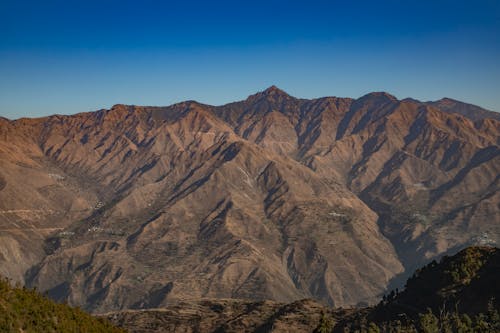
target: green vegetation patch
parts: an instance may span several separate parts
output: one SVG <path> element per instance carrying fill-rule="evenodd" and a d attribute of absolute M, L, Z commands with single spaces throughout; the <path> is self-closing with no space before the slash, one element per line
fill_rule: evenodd
<path fill-rule="evenodd" d="M 26 333 L 37 332 L 86 332 L 90 333 L 97 332 L 126 332 L 121 329 L 115 327 L 105 320 L 101 318 L 95 318 L 88 314 L 77 308 L 73 308 L 65 304 L 60 304 L 55 302 L 33 290 L 22 287 L 12 287 L 7 279 L 0 278 L 0 332 L 22 332 Z"/>

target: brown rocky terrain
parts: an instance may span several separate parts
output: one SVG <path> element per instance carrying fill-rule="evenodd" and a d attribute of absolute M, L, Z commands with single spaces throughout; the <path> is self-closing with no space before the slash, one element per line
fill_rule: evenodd
<path fill-rule="evenodd" d="M 463 115 L 475 121 L 478 120 L 489 118 L 500 120 L 500 113 L 487 110 L 472 104 L 466 103 L 461 102 L 453 99 L 447 98 L 443 98 L 439 100 L 432 102 L 427 102 L 427 104 L 431 105 L 445 112 L 455 113 Z"/>
<path fill-rule="evenodd" d="M 387 93 L 372 93 L 357 99 L 329 97 L 311 100 L 297 99 L 273 86 L 242 101 L 216 107 L 189 101 L 166 107 L 115 106 L 109 110 L 66 116 L 13 120 L 0 119 L 0 273 L 46 292 L 52 297 L 95 312 L 161 307 L 182 301 L 206 298 L 237 298 L 286 302 L 312 297 L 334 307 L 376 302 L 389 286 L 395 285 L 413 269 L 440 255 L 471 244 L 497 244 L 500 240 L 500 122 L 495 119 L 450 113 L 432 105 L 411 100 L 400 101 Z"/>
<path fill-rule="evenodd" d="M 136 333 L 170 332 L 174 333 L 217 332 L 237 333 L 242 332 L 313 332 L 319 325 L 323 318 L 333 316 L 335 312 L 311 300 L 302 300 L 286 304 L 269 301 L 254 302 L 234 299 L 214 299 L 192 302 L 184 302 L 161 309 L 131 310 L 109 313 L 104 316 L 115 324 Z"/>

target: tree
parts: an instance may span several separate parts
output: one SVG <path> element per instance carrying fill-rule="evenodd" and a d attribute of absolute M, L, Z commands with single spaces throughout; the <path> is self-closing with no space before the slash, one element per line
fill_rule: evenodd
<path fill-rule="evenodd" d="M 371 322 L 370 323 L 368 327 L 368 333 L 380 333 L 380 329 L 375 323 Z"/>
<path fill-rule="evenodd" d="M 420 314 L 419 319 L 419 325 L 422 332 L 427 333 L 439 333 L 439 322 L 438 318 L 434 315 L 430 309 L 428 309 L 428 312 L 424 314 Z"/>
<path fill-rule="evenodd" d="M 333 327 L 333 322 L 332 318 L 324 313 L 323 312 L 318 325 L 318 326 L 314 331 L 314 333 L 329 333 L 332 331 Z"/>

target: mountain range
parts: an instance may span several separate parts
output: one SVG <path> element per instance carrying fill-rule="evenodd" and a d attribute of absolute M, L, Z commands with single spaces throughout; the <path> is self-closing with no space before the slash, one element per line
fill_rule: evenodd
<path fill-rule="evenodd" d="M 115 105 L 110 109 L 67 116 L 57 115 L 37 119 L 0 120 L 0 274 L 47 293 L 51 297 L 96 313 L 125 309 L 159 308 L 188 300 L 233 298 L 289 302 L 309 297 L 332 307 L 375 304 L 387 290 L 400 286 L 415 269 L 434 259 L 473 244 L 496 245 L 500 243 L 500 121 L 497 113 L 449 99 L 425 103 L 412 99 L 399 100 L 384 92 L 371 93 L 357 99 L 330 97 L 309 100 L 295 98 L 274 86 L 240 101 L 217 107 L 189 101 L 166 107 Z"/>

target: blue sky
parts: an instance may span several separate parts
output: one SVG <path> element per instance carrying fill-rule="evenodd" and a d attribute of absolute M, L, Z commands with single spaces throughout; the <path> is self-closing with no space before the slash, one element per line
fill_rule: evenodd
<path fill-rule="evenodd" d="M 102 0 L 72 1 L 48 0 L 42 1 L 0 0 L 0 115 L 12 119 L 26 116 L 33 117 L 57 113 L 66 114 L 107 108 L 118 103 L 145 105 L 166 105 L 189 99 L 216 105 L 240 99 L 274 84 L 295 96 L 308 98 L 324 96 L 358 97 L 372 91 L 387 91 L 399 98 L 412 97 L 423 100 L 434 100 L 446 96 L 500 111 L 500 2 L 496 0 L 456 1 L 441 0 L 427 1 L 400 0 L 388 1 L 259 1 L 120 1 Z"/>

